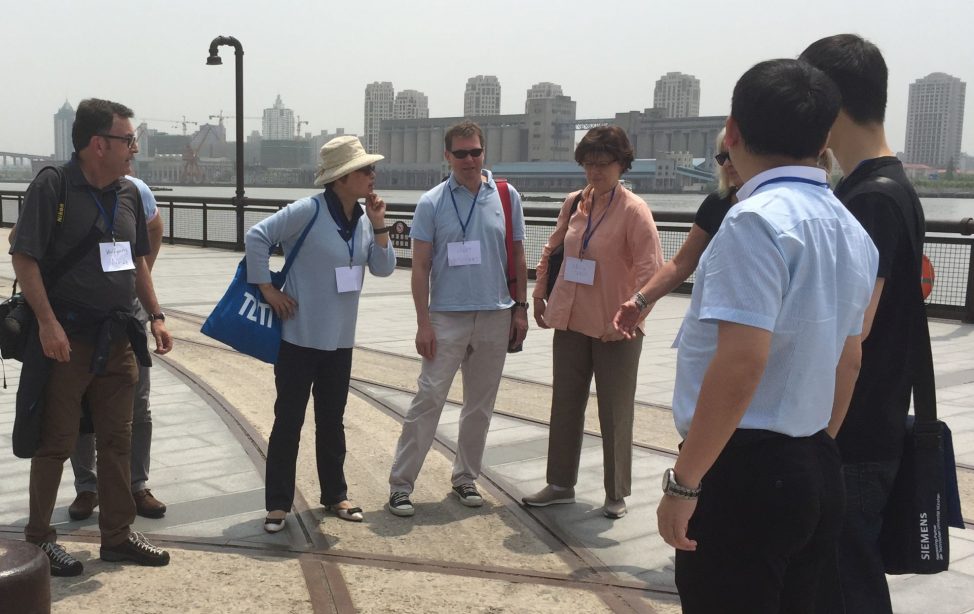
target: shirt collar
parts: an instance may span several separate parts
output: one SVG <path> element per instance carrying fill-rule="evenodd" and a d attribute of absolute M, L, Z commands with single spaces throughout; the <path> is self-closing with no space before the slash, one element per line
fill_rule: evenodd
<path fill-rule="evenodd" d="M 78 155 L 75 151 L 71 156 L 70 160 L 64 165 L 65 175 L 71 185 L 80 189 L 84 188 L 103 193 L 113 191 L 117 191 L 121 189 L 120 178 L 100 189 L 90 185 L 81 169 Z"/>
<path fill-rule="evenodd" d="M 332 218 L 338 226 L 339 232 L 344 240 L 348 241 L 351 237 L 353 231 L 357 226 L 359 218 L 365 213 L 362 208 L 357 202 L 352 211 L 352 219 L 348 220 L 345 215 L 341 201 L 337 194 L 330 188 L 325 189 L 324 196 L 327 206 Z"/>
<path fill-rule="evenodd" d="M 493 178 L 492 172 L 486 169 L 481 169 L 482 176 L 486 177 L 486 181 L 482 184 L 496 191 L 496 184 Z M 451 172 L 447 180 L 448 186 L 451 191 L 456 191 L 456 190 L 464 187 L 456 180 L 452 172 Z"/>
<path fill-rule="evenodd" d="M 818 167 L 804 166 L 781 166 L 764 171 L 753 177 L 742 185 L 736 194 L 739 201 L 743 201 L 749 197 L 761 186 L 767 181 L 782 177 L 793 177 L 811 180 L 827 184 L 827 176 L 825 170 Z"/>

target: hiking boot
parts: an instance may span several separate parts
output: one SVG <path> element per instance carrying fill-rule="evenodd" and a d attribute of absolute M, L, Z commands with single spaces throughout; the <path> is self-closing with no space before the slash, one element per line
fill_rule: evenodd
<path fill-rule="evenodd" d="M 76 520 L 85 520 L 91 516 L 95 507 L 99 505 L 97 492 L 89 491 L 82 491 L 77 494 L 75 499 L 68 508 L 68 512 L 71 519 Z"/>
<path fill-rule="evenodd" d="M 568 504 L 575 503 L 575 497 L 574 488 L 570 487 L 567 488 L 559 487 L 549 484 L 535 494 L 529 495 L 522 497 L 522 503 L 527 506 L 538 507 L 543 507 L 558 504 Z"/>
<path fill-rule="evenodd" d="M 408 493 L 398 491 L 391 493 L 388 505 L 389 512 L 397 516 L 406 517 L 411 516 L 415 513 L 415 509 L 410 500 Z"/>
<path fill-rule="evenodd" d="M 483 499 L 473 483 L 466 483 L 452 487 L 452 492 L 457 496 L 462 504 L 468 507 L 479 507 L 483 505 Z"/>
<path fill-rule="evenodd" d="M 154 519 L 162 518 L 167 510 L 167 506 L 154 497 L 149 489 L 144 489 L 133 493 L 133 498 L 135 502 L 137 514 L 144 517 Z"/>
<path fill-rule="evenodd" d="M 169 564 L 170 557 L 168 552 L 149 543 L 141 533 L 131 532 L 125 542 L 114 546 L 100 546 L 100 556 L 103 561 L 110 562 L 132 562 L 145 566 L 164 566 Z"/>
<path fill-rule="evenodd" d="M 67 577 L 80 575 L 83 571 L 83 567 L 82 563 L 66 552 L 65 548 L 59 544 L 52 542 L 41 542 L 36 544 L 47 556 L 50 562 L 50 572 L 52 576 L 63 577 Z"/>

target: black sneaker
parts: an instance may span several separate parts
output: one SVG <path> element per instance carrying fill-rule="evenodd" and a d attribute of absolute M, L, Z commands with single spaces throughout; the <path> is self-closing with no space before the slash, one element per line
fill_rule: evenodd
<path fill-rule="evenodd" d="M 473 483 L 466 483 L 452 487 L 452 492 L 458 497 L 463 505 L 470 507 L 479 507 L 483 505 L 483 499 Z"/>
<path fill-rule="evenodd" d="M 149 543 L 141 533 L 131 532 L 127 540 L 115 546 L 100 546 L 100 556 L 103 561 L 110 562 L 118 562 L 129 561 L 145 566 L 164 566 L 169 564 L 170 557 L 168 552 Z"/>
<path fill-rule="evenodd" d="M 388 509 L 392 514 L 403 517 L 411 516 L 415 513 L 415 509 L 410 500 L 408 493 L 398 491 L 391 493 L 388 505 Z"/>
<path fill-rule="evenodd" d="M 50 562 L 50 572 L 52 576 L 63 577 L 67 577 L 80 575 L 83 571 L 83 567 L 82 563 L 66 552 L 65 548 L 59 544 L 52 542 L 41 542 L 36 544 L 47 556 Z"/>

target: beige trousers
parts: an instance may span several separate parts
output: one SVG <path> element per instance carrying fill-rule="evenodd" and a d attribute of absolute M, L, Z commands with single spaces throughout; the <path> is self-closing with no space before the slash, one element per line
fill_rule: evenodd
<path fill-rule="evenodd" d="M 458 369 L 462 371 L 463 403 L 460 415 L 457 451 L 453 467 L 452 482 L 454 486 L 474 481 L 480 474 L 486 438 L 506 355 L 511 318 L 510 310 L 459 312 L 431 312 L 430 317 L 436 337 L 436 351 L 433 360 L 424 359 L 418 382 L 418 391 L 404 419 L 402 432 L 398 442 L 389 480 L 390 490 L 411 493 L 431 445 L 451 385 Z"/>

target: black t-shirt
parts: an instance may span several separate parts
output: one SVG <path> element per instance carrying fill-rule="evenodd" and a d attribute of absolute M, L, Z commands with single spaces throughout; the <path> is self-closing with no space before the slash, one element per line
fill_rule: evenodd
<path fill-rule="evenodd" d="M 59 228 L 56 220 L 61 191 L 58 175 L 54 170 L 46 170 L 38 174 L 27 190 L 10 253 L 22 253 L 38 261 L 42 271 L 47 271 L 88 235 L 94 224 L 103 232 L 101 242 L 112 242 L 105 217 L 113 221 L 115 241 L 129 241 L 133 259 L 148 254 L 149 247 L 144 210 L 136 186 L 123 178 L 100 190 L 89 185 L 77 163 L 73 160 L 63 167 L 66 193 L 63 219 Z M 60 300 L 83 305 L 97 311 L 121 310 L 132 311 L 135 294 L 135 270 L 106 272 L 102 269 L 100 251 L 97 244 L 65 272 L 52 288 L 47 289 L 52 304 Z M 97 202 L 101 203 L 105 216 L 100 211 Z"/>
<path fill-rule="evenodd" d="M 725 197 L 721 197 L 719 192 L 715 191 L 708 195 L 700 206 L 695 216 L 694 223 L 705 231 L 712 237 L 716 234 L 725 216 L 734 203 L 731 201 L 737 189 L 732 189 Z"/>
<path fill-rule="evenodd" d="M 919 267 L 909 235 L 913 226 L 904 219 L 902 206 L 893 200 L 891 193 L 869 190 L 852 194 L 855 188 L 871 178 L 884 177 L 894 180 L 905 188 L 902 198 L 907 198 L 906 210 L 911 211 L 918 221 L 916 242 L 922 246 L 924 231 L 922 206 L 897 157 L 883 157 L 865 161 L 836 186 L 835 193 L 868 232 L 879 252 L 878 277 L 884 278 L 884 286 L 869 336 L 863 343 L 862 365 L 848 413 L 837 438 L 844 462 L 858 462 L 892 460 L 901 456 L 911 392 L 911 377 L 908 361 L 914 339 L 911 323 L 911 311 L 920 291 Z"/>

